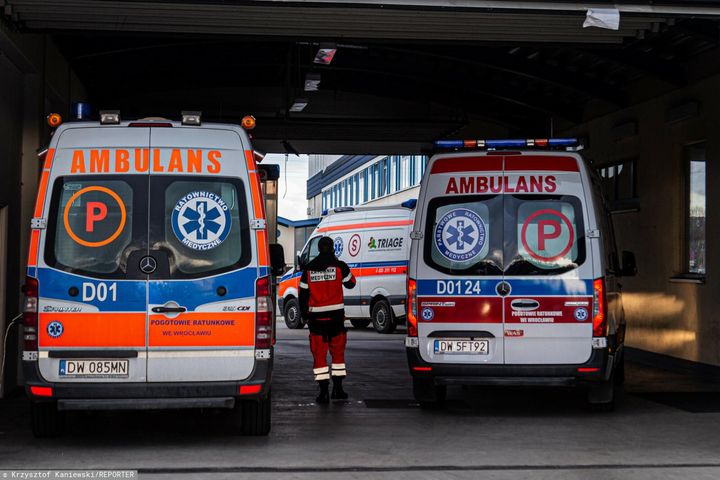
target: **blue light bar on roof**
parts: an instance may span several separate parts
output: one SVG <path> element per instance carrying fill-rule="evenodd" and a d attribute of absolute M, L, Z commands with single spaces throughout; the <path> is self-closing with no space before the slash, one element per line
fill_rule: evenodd
<path fill-rule="evenodd" d="M 438 140 L 434 142 L 437 149 L 488 149 L 490 150 L 508 148 L 539 148 L 548 147 L 552 148 L 565 147 L 574 147 L 579 145 L 578 138 L 552 138 L 548 139 L 510 139 L 488 140 Z"/>

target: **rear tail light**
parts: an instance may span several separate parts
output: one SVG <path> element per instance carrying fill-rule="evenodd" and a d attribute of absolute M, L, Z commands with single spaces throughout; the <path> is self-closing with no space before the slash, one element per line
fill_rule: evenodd
<path fill-rule="evenodd" d="M 266 349 L 271 347 L 273 335 L 272 329 L 273 323 L 272 319 L 273 315 L 272 299 L 270 293 L 270 277 L 262 277 L 257 280 L 256 285 L 256 312 L 255 335 L 255 347 L 258 349 Z"/>
<path fill-rule="evenodd" d="M 407 335 L 410 337 L 418 337 L 417 314 L 417 296 L 416 281 L 412 279 L 408 279 L 407 318 Z"/>
<path fill-rule="evenodd" d="M 26 277 L 26 281 L 23 290 L 25 295 L 23 309 L 23 329 L 24 351 L 38 351 L 38 283 L 37 279 L 30 277 Z"/>
<path fill-rule="evenodd" d="M 249 395 L 261 393 L 260 392 L 262 388 L 262 385 L 258 384 L 253 384 L 255 385 L 241 385 L 239 388 L 239 394 L 242 395 Z"/>
<path fill-rule="evenodd" d="M 607 333 L 606 309 L 607 305 L 605 291 L 605 282 L 603 278 L 600 278 L 593 281 L 593 337 L 605 337 Z"/>
<path fill-rule="evenodd" d="M 52 387 L 31 386 L 30 389 L 31 394 L 35 396 L 42 397 L 52 397 L 53 395 Z"/>

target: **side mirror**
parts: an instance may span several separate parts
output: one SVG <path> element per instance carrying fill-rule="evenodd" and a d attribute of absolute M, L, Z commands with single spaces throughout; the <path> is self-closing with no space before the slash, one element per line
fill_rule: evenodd
<path fill-rule="evenodd" d="M 296 262 L 295 269 L 296 271 L 300 271 L 303 267 L 303 262 L 302 257 L 299 253 L 296 258 Z"/>
<path fill-rule="evenodd" d="M 635 276 L 637 273 L 637 268 L 636 259 L 634 253 L 630 251 L 623 251 L 622 255 L 621 276 Z"/>
<path fill-rule="evenodd" d="M 270 260 L 271 268 L 273 276 L 279 276 L 283 274 L 285 264 L 284 259 L 284 250 L 281 244 L 269 244 Z"/>

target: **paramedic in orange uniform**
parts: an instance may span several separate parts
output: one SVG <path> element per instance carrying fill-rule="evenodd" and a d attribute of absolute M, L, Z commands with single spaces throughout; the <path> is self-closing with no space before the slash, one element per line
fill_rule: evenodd
<path fill-rule="evenodd" d="M 346 374 L 346 369 L 344 356 L 347 336 L 344 324 L 345 320 L 343 286 L 350 289 L 355 287 L 356 281 L 348 265 L 335 257 L 333 239 L 324 236 L 318 243 L 319 255 L 305 266 L 299 284 L 299 300 L 302 317 L 307 319 L 310 332 L 310 348 L 314 359 L 313 372 L 321 390 L 316 400 L 319 404 L 329 403 L 330 396 L 328 391 L 330 376 L 333 380 L 332 399 L 347 399 L 349 395 L 343 390 L 342 381 Z M 327 359 L 328 349 L 332 360 L 331 368 L 328 366 Z"/>

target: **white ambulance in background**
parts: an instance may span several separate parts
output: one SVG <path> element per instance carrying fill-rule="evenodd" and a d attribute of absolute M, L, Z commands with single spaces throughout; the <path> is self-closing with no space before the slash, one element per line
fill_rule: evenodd
<path fill-rule="evenodd" d="M 322 236 L 330 236 L 334 241 L 336 257 L 348 264 L 357 280 L 357 286 L 352 290 L 345 290 L 345 314 L 355 328 L 364 328 L 371 324 L 379 333 L 392 333 L 399 322 L 404 322 L 406 314 L 405 304 L 406 298 L 407 265 L 409 250 L 409 234 L 413 221 L 415 200 L 410 200 L 397 207 L 347 207 L 330 210 L 322 219 L 307 242 L 298 259 L 298 266 L 284 275 L 280 280 L 278 297 L 279 307 L 289 328 L 303 328 L 304 323 L 299 314 L 298 297 L 298 285 L 301 273 L 300 268 L 318 255 L 317 243 Z"/>
<path fill-rule="evenodd" d="M 623 251 L 622 264 L 618 258 L 610 215 L 602 196 L 599 179 L 578 154 L 563 149 L 578 144 L 574 139 L 470 141 L 440 141 L 437 146 L 460 150 L 433 156 L 421 185 L 409 261 L 407 354 L 416 399 L 423 405 L 434 406 L 444 401 L 447 385 L 577 385 L 587 387 L 589 402 L 601 409 L 613 406 L 615 385 L 623 381 L 625 322 L 618 277 L 636 273 L 634 254 Z"/>
<path fill-rule="evenodd" d="M 270 387 L 273 359 L 273 322 L 270 261 L 263 197 L 256 159 L 246 132 L 237 125 L 201 124 L 199 113 L 183 115 L 183 122 L 160 119 L 121 121 L 118 113 L 101 113 L 101 122 L 64 123 L 55 132 L 45 158 L 32 225 L 25 292 L 23 365 L 27 392 L 32 401 L 33 432 L 37 436 L 55 436 L 62 432 L 65 410 L 224 408 L 230 412 L 230 422 L 245 434 L 266 435 L 270 429 Z"/>

